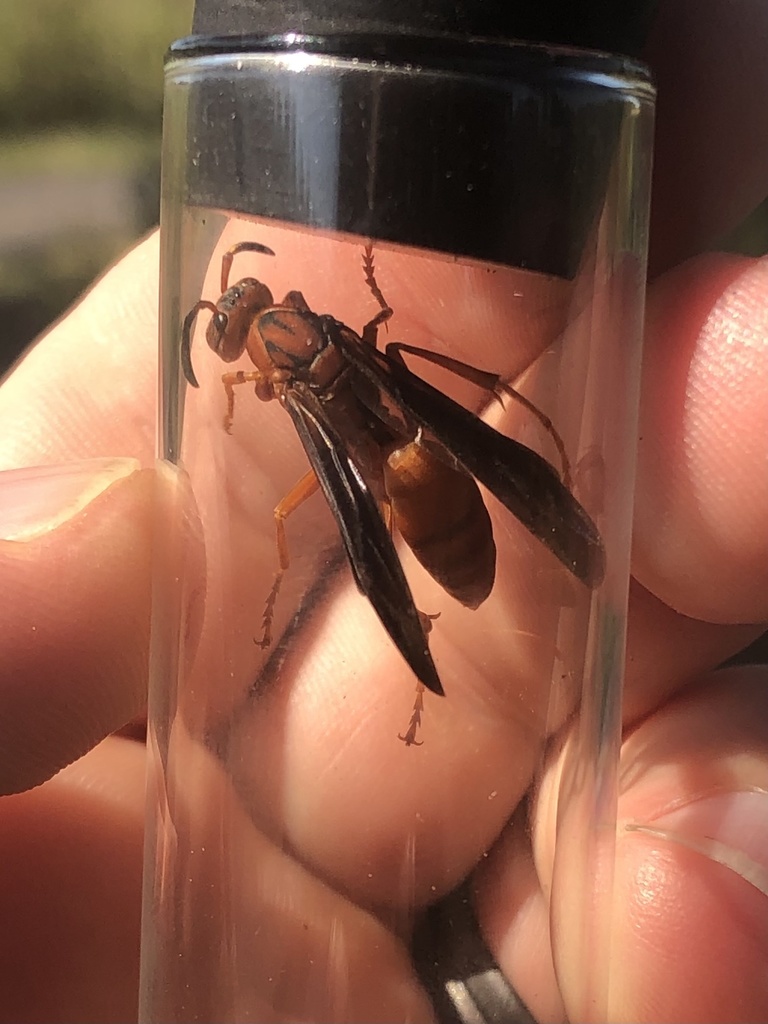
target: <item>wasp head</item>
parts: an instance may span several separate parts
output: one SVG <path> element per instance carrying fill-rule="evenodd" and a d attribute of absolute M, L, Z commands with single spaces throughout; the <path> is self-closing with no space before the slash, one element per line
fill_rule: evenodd
<path fill-rule="evenodd" d="M 212 315 L 206 330 L 206 340 L 210 348 L 225 362 L 233 362 L 241 356 L 245 348 L 250 327 L 261 312 L 273 304 L 272 294 L 265 285 L 253 278 L 245 278 L 226 290 L 215 304 L 207 300 L 201 300 L 192 308 L 185 318 L 182 335 L 181 359 L 184 376 L 193 387 L 199 387 L 191 362 L 191 336 L 193 324 L 200 310 L 209 310 Z"/>
<path fill-rule="evenodd" d="M 245 278 L 229 288 L 220 298 L 216 304 L 216 310 L 209 323 L 206 333 L 206 339 L 209 346 L 224 362 L 231 362 L 240 357 L 245 349 L 249 329 L 257 317 L 267 308 L 273 304 L 273 298 L 270 291 L 265 285 L 253 278 Z"/>

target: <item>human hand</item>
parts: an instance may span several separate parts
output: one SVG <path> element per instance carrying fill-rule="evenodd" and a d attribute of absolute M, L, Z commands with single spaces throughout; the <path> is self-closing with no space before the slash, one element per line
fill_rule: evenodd
<path fill-rule="evenodd" d="M 759 858 L 762 843 L 744 836 L 761 814 L 766 756 L 758 670 L 709 671 L 761 630 L 741 623 L 765 622 L 764 478 L 767 275 L 761 262 L 703 257 L 658 278 L 650 290 L 635 567 L 642 581 L 632 593 L 621 821 L 654 821 L 668 808 L 689 805 L 707 836 L 731 806 L 725 844 Z M 0 622 L 4 675 L 4 781 L 7 792 L 33 787 L 142 710 L 148 635 L 150 541 L 153 523 L 184 499 L 176 482 L 139 469 L 152 461 L 156 320 L 156 242 L 151 239 L 127 258 L 34 350 L 0 392 L 4 469 L 91 457 L 139 459 L 71 473 L 70 508 L 62 510 L 63 481 L 55 478 L 49 510 L 41 488 L 25 499 L 36 508 L 38 530 L 22 544 L 1 545 L 8 594 Z M 143 794 L 143 755 L 137 743 L 111 737 L 45 785 L 3 802 L 4 919 L 18 922 L 6 930 L 7 1020 L 131 1019 L 134 1012 Z M 624 831 L 618 843 L 615 972 L 609 1019 L 761 1019 L 766 1010 L 760 982 L 765 943 L 759 924 L 762 895 L 727 870 L 683 848 Z M 532 813 L 535 859 L 519 846 L 520 829 L 502 837 L 477 880 L 479 917 L 493 951 L 539 1019 L 556 1019 L 563 1011 L 547 951 L 547 864 L 553 835 L 546 784 Z M 296 902 L 348 927 L 360 990 L 349 995 L 350 1019 L 430 1018 L 399 942 L 382 924 L 321 885 L 265 844 L 252 852 L 263 868 L 291 872 Z M 500 773 L 507 782 L 516 762 L 500 743 L 484 747 L 481 762 L 466 749 L 450 755 L 467 797 L 492 790 Z M 447 750 L 461 741 L 461 722 L 438 742 L 433 767 L 418 781 L 418 803 L 432 797 L 433 821 L 444 830 L 462 818 L 442 776 Z M 730 200 L 708 210 L 714 224 L 744 183 L 737 166 L 720 193 Z M 567 1012 L 581 1003 L 580 978 L 560 976 Z M 743 371 L 735 391 L 723 390 L 723 375 L 737 366 Z M 324 794 L 339 812 L 348 778 Z M 676 262 L 686 250 L 657 254 L 657 267 Z M 12 508 L 14 479 L 3 480 L 4 508 Z M 303 849 L 320 863 L 334 850 Z M 323 835 L 309 827 L 303 839 L 309 846 Z M 658 528 L 659 508 L 668 510 L 662 537 Z M 720 803 L 694 799 L 714 791 Z"/>

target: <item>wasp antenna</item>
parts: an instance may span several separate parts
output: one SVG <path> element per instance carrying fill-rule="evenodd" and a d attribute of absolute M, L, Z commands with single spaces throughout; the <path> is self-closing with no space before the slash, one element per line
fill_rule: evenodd
<path fill-rule="evenodd" d="M 198 311 L 196 306 L 185 318 L 183 327 L 181 349 L 181 364 L 184 376 L 190 385 L 196 388 L 200 386 L 196 378 L 191 361 L 191 329 Z"/>
<path fill-rule="evenodd" d="M 260 243 L 247 241 L 234 244 L 228 251 L 228 255 L 233 256 L 244 251 L 250 251 L 273 256 L 275 255 L 274 251 L 270 248 Z"/>
<path fill-rule="evenodd" d="M 227 291 L 229 280 L 229 275 L 234 256 L 241 252 L 248 251 L 274 256 L 276 254 L 270 248 L 260 243 L 248 241 L 237 243 L 224 253 L 222 258 L 221 275 L 221 289 L 222 293 Z"/>
<path fill-rule="evenodd" d="M 206 300 L 201 300 L 192 308 L 185 318 L 183 323 L 180 356 L 182 369 L 186 379 L 191 386 L 198 388 L 199 386 L 191 361 L 191 341 L 192 327 L 198 313 L 204 309 L 210 310 L 214 315 L 218 312 L 215 304 Z"/>

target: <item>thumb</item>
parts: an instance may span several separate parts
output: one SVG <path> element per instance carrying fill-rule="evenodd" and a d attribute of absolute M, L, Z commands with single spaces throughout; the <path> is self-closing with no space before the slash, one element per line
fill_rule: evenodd
<path fill-rule="evenodd" d="M 0 594 L 0 793 L 8 794 L 40 784 L 142 711 L 146 700 L 154 528 L 165 516 L 177 517 L 189 500 L 183 479 L 171 471 L 144 469 L 134 459 L 99 459 L 73 464 L 0 473 L 0 577 L 5 582 Z M 181 550 L 197 533 L 195 515 L 181 515 L 180 543 L 162 551 L 164 560 L 182 558 Z M 185 593 L 199 591 L 202 561 L 186 552 L 184 573 L 177 574 Z"/>

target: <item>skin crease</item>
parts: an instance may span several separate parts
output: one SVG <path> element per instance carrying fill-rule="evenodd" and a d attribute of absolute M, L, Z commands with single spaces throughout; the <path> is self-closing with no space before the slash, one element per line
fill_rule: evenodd
<path fill-rule="evenodd" d="M 628 726 L 618 805 L 620 822 L 665 820 L 673 809 L 768 789 L 763 669 L 712 669 L 762 630 L 767 619 L 764 532 L 768 282 L 762 262 L 707 256 L 681 261 L 716 236 L 763 195 L 768 156 L 752 149 L 761 96 L 754 78 L 768 74 L 763 62 L 747 59 L 768 18 L 756 4 L 729 21 L 731 5 L 697 5 L 696 35 L 711 63 L 674 41 L 691 21 L 691 5 L 669 3 L 650 44 L 659 80 L 671 82 L 660 110 L 656 232 L 649 299 L 625 721 Z M 13 607 L 0 606 L 0 677 L 8 730 L 0 776 L 5 792 L 19 794 L 0 801 L 0 913 L 4 922 L 1 1021 L 129 1021 L 135 1019 L 142 828 L 144 814 L 143 752 L 133 741 L 108 736 L 143 709 L 139 665 L 146 652 L 146 576 L 153 523 L 181 519 L 188 527 L 184 549 L 164 553 L 174 558 L 199 557 L 197 514 L 178 479 L 154 477 L 131 464 L 92 467 L 96 496 L 63 517 L 57 489 L 21 551 L 18 541 L 0 541 L 4 578 L 16 571 Z M 511 827 L 495 845 L 478 880 L 478 913 L 491 948 L 539 1020 L 611 1021 L 766 1020 L 764 896 L 730 870 L 677 845 L 619 828 L 611 989 L 607 1000 L 585 988 L 580 935 L 570 926 L 567 904 L 548 906 L 548 895 L 582 890 L 553 850 L 557 781 L 570 752 L 568 736 L 556 751 L 530 810 L 532 847 Z M 154 237 L 132 252 L 29 354 L 0 390 L 0 469 L 123 456 L 148 466 L 154 454 L 157 243 Z M 356 987 L 346 997 L 347 1019 L 429 1020 L 429 1010 L 407 966 L 407 952 L 382 923 L 332 887 L 319 882 L 266 838 L 255 833 L 253 854 L 271 885 L 247 893 L 258 913 L 273 913 L 276 904 L 286 950 L 306 935 L 306 958 L 331 973 L 341 950 L 354 948 Z M 455 861 L 438 867 L 452 880 L 471 853 L 449 825 L 475 805 L 476 793 L 509 785 L 503 799 L 515 801 L 527 773 L 492 732 L 468 742 L 445 716 L 430 754 L 419 801 L 432 798 L 427 832 Z M 746 81 L 724 90 L 717 111 L 697 106 L 697 77 L 711 68 L 712 50 L 739 30 L 743 59 L 725 68 Z M 274 291 L 295 286 L 327 297 L 327 307 L 351 323 L 363 322 L 300 250 Z M 108 654 L 94 642 L 106 628 L 93 618 L 106 604 L 94 566 L 108 558 L 116 605 Z M 275 1020 L 330 1013 L 322 984 L 313 1006 L 296 1005 L 296 989 L 288 976 Z M 325 875 L 346 878 L 335 851 L 310 831 L 300 838 Z M 329 809 L 356 799 L 349 779 L 318 778 L 317 792 Z M 177 595 L 193 634 L 202 575 L 193 560 L 188 591 Z M 406 256 L 396 275 L 416 298 L 427 287 Z M 410 797 L 402 780 L 387 775 L 392 821 Z M 9 509 L 23 483 L 13 473 L 0 476 L 1 508 Z M 494 834 L 495 818 L 467 839 L 478 857 Z M 435 333 L 449 339 L 455 329 L 451 309 L 429 321 Z M 728 844 L 745 845 L 749 823 L 734 813 Z M 215 765 L 199 764 L 201 784 L 218 792 Z M 294 934 L 288 895 L 301 887 L 301 911 Z M 101 538 L 101 556 L 92 565 L 83 538 Z M 407 323 L 408 294 L 387 296 Z M 558 931 L 558 963 L 549 954 L 550 920 Z M 371 840 L 386 865 L 387 830 Z M 679 68 L 687 103 L 677 100 L 675 69 Z M 453 294 L 448 282 L 429 280 L 437 294 Z M 334 944 L 315 922 L 332 919 Z M 683 156 L 671 147 L 688 125 Z M 308 717 L 314 709 L 310 679 L 306 687 Z"/>

